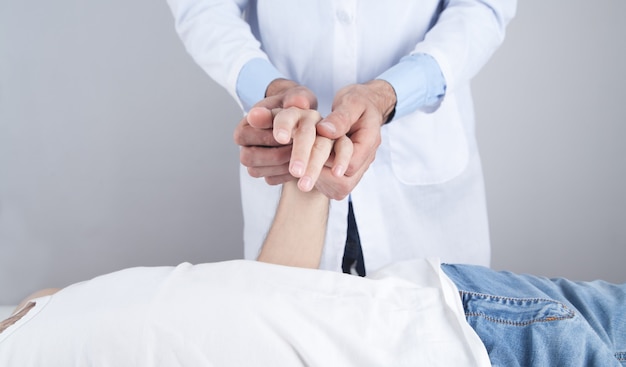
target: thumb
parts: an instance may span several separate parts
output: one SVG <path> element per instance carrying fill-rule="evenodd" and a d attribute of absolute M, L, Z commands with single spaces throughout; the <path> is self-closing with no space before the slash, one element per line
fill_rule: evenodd
<path fill-rule="evenodd" d="M 251 108 L 246 117 L 246 119 L 249 125 L 255 128 L 262 129 L 268 129 L 272 128 L 273 124 L 273 115 L 271 110 L 265 107 L 257 107 L 259 106 Z"/>
<path fill-rule="evenodd" d="M 360 117 L 360 113 L 351 110 L 345 107 L 339 106 L 317 124 L 317 130 L 318 134 L 330 139 L 337 139 L 347 134 L 352 126 Z"/>

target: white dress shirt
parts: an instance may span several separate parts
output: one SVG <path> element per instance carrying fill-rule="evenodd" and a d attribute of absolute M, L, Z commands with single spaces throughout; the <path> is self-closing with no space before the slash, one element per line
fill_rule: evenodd
<path fill-rule="evenodd" d="M 399 106 L 413 106 L 413 110 L 382 127 L 382 143 L 373 162 L 351 195 L 364 254 L 366 269 L 371 271 L 391 262 L 416 257 L 438 257 L 447 262 L 489 265 L 490 250 L 483 176 L 474 132 L 474 114 L 469 82 L 503 41 L 506 25 L 515 14 L 516 0 L 330 1 L 300 1 L 168 0 L 176 21 L 176 27 L 189 53 L 208 74 L 227 89 L 242 106 L 246 105 L 237 93 L 237 85 L 242 70 L 253 60 L 267 60 L 275 72 L 256 76 L 261 87 L 280 74 L 310 88 L 318 97 L 320 114 L 325 115 L 330 111 L 333 97 L 337 90 L 349 84 L 365 82 L 382 75 L 393 83 L 402 72 L 412 79 L 419 71 L 401 63 L 402 57 L 412 54 L 427 54 L 437 62 L 447 86 L 445 97 L 435 106 L 418 106 L 410 99 L 424 88 L 422 83 L 396 84 Z M 244 221 L 245 257 L 251 259 L 256 257 L 271 223 L 278 202 L 280 187 L 266 185 L 264 180 L 250 177 L 242 166 L 241 180 Z M 339 270 L 344 249 L 347 226 L 347 200 L 331 202 L 327 240 L 322 261 L 322 268 Z"/>

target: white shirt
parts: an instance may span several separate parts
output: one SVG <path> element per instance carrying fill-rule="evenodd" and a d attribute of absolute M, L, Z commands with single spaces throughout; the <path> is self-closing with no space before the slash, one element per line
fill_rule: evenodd
<path fill-rule="evenodd" d="M 269 60 L 281 74 L 308 87 L 318 96 L 321 115 L 327 115 L 336 91 L 345 85 L 371 80 L 393 67 L 404 55 L 422 53 L 432 56 L 441 68 L 447 87 L 445 98 L 435 111 L 416 110 L 382 127 L 382 141 L 375 160 L 351 195 L 367 268 L 371 271 L 391 262 L 418 257 L 438 257 L 447 262 L 489 265 L 490 251 L 482 172 L 474 131 L 474 115 L 469 82 L 503 41 L 506 25 L 515 14 L 516 0 L 335 1 L 331 0 L 301 1 L 168 0 L 176 21 L 177 29 L 187 49 L 201 67 L 239 101 L 236 91 L 237 81 L 241 71 L 248 62 L 258 58 Z M 242 166 L 241 179 L 244 220 L 245 257 L 251 259 L 256 257 L 272 221 L 279 196 L 280 186 L 268 186 L 263 179 L 253 179 Z M 344 249 L 347 225 L 347 200 L 331 203 L 328 233 L 322 261 L 322 268 L 339 270 Z M 241 17 L 244 10 L 246 22 Z"/>
<path fill-rule="evenodd" d="M 35 300 L 36 306 L 15 324 L 0 334 L 0 365 L 25 367 L 120 366 L 152 367 L 203 366 L 343 366 L 490 366 L 486 350 L 465 319 L 459 295 L 451 281 L 442 272 L 436 260 L 416 260 L 391 266 L 366 279 L 335 272 L 287 267 L 241 260 L 198 265 L 184 263 L 177 267 L 133 268 L 109 274 L 68 287 L 53 295 Z"/>

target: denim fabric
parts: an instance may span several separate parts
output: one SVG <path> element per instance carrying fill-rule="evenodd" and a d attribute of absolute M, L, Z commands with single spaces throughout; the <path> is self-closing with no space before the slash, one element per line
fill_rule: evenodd
<path fill-rule="evenodd" d="M 600 281 L 590 282 L 574 282 L 563 279 L 550 279 L 526 275 L 518 275 L 508 272 L 497 272 L 480 266 L 443 264 L 442 269 L 457 286 L 460 292 L 468 323 L 473 327 L 485 345 L 493 366 L 511 367 L 516 366 L 540 366 L 621 367 L 626 366 L 626 284 L 616 285 Z"/>

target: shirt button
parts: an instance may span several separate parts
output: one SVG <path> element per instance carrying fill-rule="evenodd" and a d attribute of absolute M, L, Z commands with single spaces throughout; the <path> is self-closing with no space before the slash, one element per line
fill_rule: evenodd
<path fill-rule="evenodd" d="M 341 10 L 337 12 L 337 18 L 340 22 L 344 24 L 348 24 L 352 23 L 353 18 L 352 17 L 349 13 L 344 10 Z"/>

